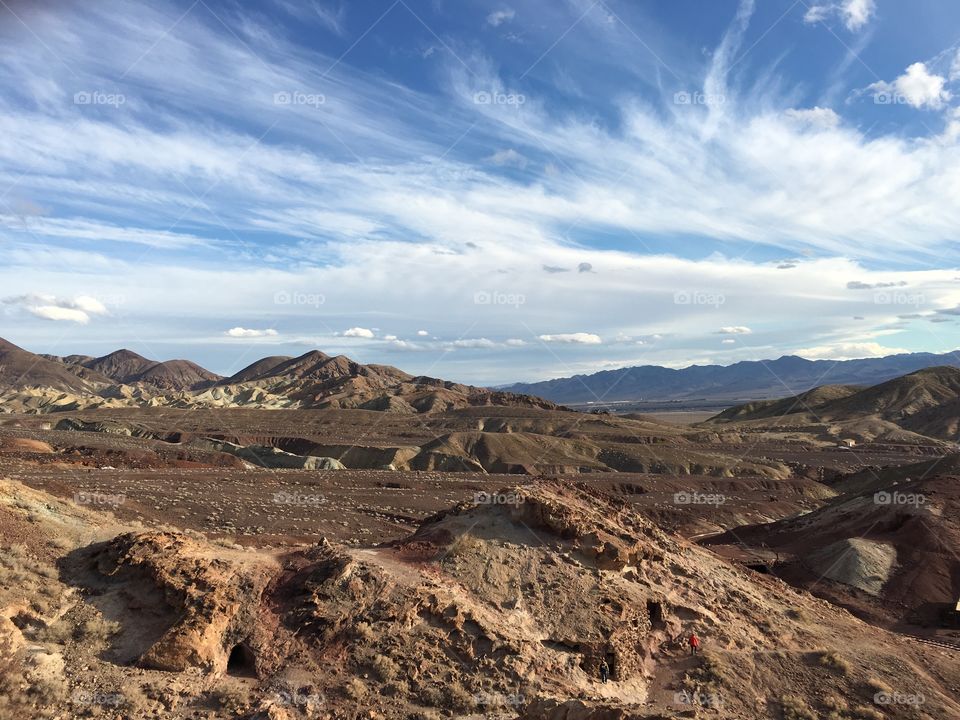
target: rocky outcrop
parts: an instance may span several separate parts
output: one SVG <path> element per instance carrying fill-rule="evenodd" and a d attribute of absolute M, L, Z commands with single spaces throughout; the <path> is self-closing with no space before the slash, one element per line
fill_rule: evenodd
<path fill-rule="evenodd" d="M 212 557 L 207 546 L 180 535 L 166 532 L 126 533 L 107 544 L 94 558 L 99 573 L 118 583 L 128 583 L 163 599 L 170 627 L 138 658 L 141 665 L 162 670 L 181 671 L 194 667 L 221 672 L 226 670 L 232 653 L 241 652 L 255 630 L 262 593 L 276 569 L 265 562 L 247 562 L 241 557 Z"/>

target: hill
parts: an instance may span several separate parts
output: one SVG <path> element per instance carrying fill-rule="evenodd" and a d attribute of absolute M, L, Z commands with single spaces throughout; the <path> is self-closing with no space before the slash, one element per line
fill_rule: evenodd
<path fill-rule="evenodd" d="M 842 494 L 811 513 L 758 526 L 743 527 L 708 540 L 709 544 L 744 544 L 765 553 L 777 552 L 780 560 L 773 569 L 777 575 L 802 588 L 814 590 L 831 601 L 849 607 L 863 617 L 884 624 L 905 623 L 937 626 L 960 597 L 960 558 L 955 551 L 960 544 L 960 456 L 954 455 L 905 466 L 863 470 L 833 484 Z"/>
<path fill-rule="evenodd" d="M 635 401 L 711 400 L 728 400 L 777 398 L 789 394 L 795 396 L 826 383 L 837 385 L 872 385 L 925 368 L 944 365 L 960 366 L 960 360 L 956 353 L 943 354 L 916 353 L 877 358 L 841 361 L 823 360 L 813 361 L 794 356 L 784 356 L 776 360 L 739 362 L 729 366 L 709 365 L 674 369 L 657 366 L 638 366 L 534 383 L 519 383 L 503 387 L 509 391 L 533 394 L 562 404 L 572 404 Z"/>
<path fill-rule="evenodd" d="M 935 367 L 922 370 L 867 388 L 848 386 L 825 386 L 784 400 L 750 403 L 730 408 L 710 419 L 706 424 L 748 423 L 755 428 L 781 426 L 786 423 L 803 422 L 825 424 L 834 423 L 864 426 L 864 421 L 872 421 L 879 429 L 884 424 L 898 428 L 905 432 L 955 442 L 960 428 L 960 369 L 953 367 Z"/>
<path fill-rule="evenodd" d="M 82 374 L 72 372 L 62 364 L 42 356 L 31 353 L 7 341 L 0 338 L 0 391 L 5 390 L 34 387 L 50 388 L 60 391 L 82 392 L 100 387 L 110 382 L 108 378 L 94 371 L 87 370 Z"/>
<path fill-rule="evenodd" d="M 925 716 L 947 718 L 960 714 L 954 691 L 960 676 L 954 656 L 850 618 L 849 614 L 769 577 L 746 570 L 658 529 L 618 501 L 581 484 L 542 483 L 526 488 L 503 487 L 494 500 L 456 503 L 390 543 L 351 545 L 328 541 L 277 548 L 244 547 L 170 529 L 143 528 L 13 482 L 0 479 L 0 529 L 19 542 L 0 566 L 0 636 L 8 656 L 0 672 L 0 713 L 11 718 L 56 715 L 79 697 L 106 698 L 107 707 L 88 704 L 90 717 L 210 717 L 228 707 L 230 716 L 282 720 L 315 717 L 405 720 L 409 718 L 476 717 L 527 720 L 629 720 L 633 718 L 720 717 L 735 720 L 798 718 L 919 718 L 912 703 L 877 704 L 880 692 L 922 693 Z M 692 658 L 683 641 L 693 631 L 703 640 L 704 653 Z M 610 669 L 610 682 L 599 681 L 600 662 Z"/>
<path fill-rule="evenodd" d="M 102 357 L 76 356 L 62 357 L 36 355 L 5 341 L 0 341 L 0 394 L 0 412 L 48 412 L 129 407 L 246 407 L 272 409 L 351 408 L 405 414 L 434 413 L 455 409 L 490 406 L 561 410 L 556 404 L 539 398 L 410 374 L 391 366 L 376 364 L 364 365 L 342 355 L 331 356 L 315 349 L 297 357 L 268 357 L 257 361 L 226 379 L 186 360 L 153 361 L 128 350 L 119 350 Z"/>

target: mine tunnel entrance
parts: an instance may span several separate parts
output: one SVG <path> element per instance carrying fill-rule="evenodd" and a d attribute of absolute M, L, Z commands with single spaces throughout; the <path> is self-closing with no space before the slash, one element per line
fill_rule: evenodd
<path fill-rule="evenodd" d="M 233 647 L 228 658 L 227 669 L 227 674 L 236 677 L 256 677 L 255 655 L 245 643 L 239 643 Z"/>
<path fill-rule="evenodd" d="M 646 604 L 648 616 L 651 624 L 655 626 L 659 623 L 664 623 L 664 612 L 662 603 L 654 600 L 647 600 Z"/>

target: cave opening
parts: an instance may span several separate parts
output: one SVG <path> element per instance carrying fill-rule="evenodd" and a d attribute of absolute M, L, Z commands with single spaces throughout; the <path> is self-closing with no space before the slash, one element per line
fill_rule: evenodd
<path fill-rule="evenodd" d="M 229 655 L 227 665 L 227 674 L 239 677 L 256 677 L 255 658 L 249 647 L 244 643 L 239 643 L 233 647 Z"/>

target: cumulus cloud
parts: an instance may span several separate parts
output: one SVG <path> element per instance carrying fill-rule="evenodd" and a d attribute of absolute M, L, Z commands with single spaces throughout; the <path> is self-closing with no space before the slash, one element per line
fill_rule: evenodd
<path fill-rule="evenodd" d="M 249 329 L 237 326 L 226 331 L 226 335 L 236 338 L 248 338 L 271 337 L 278 336 L 278 332 L 274 329 Z"/>
<path fill-rule="evenodd" d="M 515 17 L 515 10 L 509 8 L 494 11 L 489 14 L 486 19 L 487 23 L 491 26 L 498 27 L 511 20 Z"/>
<path fill-rule="evenodd" d="M 421 337 L 424 337 L 429 336 L 429 332 L 426 330 L 421 329 L 417 331 L 417 335 Z"/>
<path fill-rule="evenodd" d="M 69 299 L 46 294 L 35 294 L 31 293 L 4 299 L 3 303 L 8 305 L 17 306 L 36 317 L 48 320 L 73 322 L 79 324 L 88 324 L 93 316 L 107 314 L 107 309 L 101 301 L 90 296 L 79 295 Z"/>
<path fill-rule="evenodd" d="M 547 334 L 539 335 L 539 339 L 544 342 L 551 343 L 591 344 L 601 344 L 602 340 L 598 335 L 589 333 L 577 332 L 579 333 L 551 334 Z"/>
<path fill-rule="evenodd" d="M 794 354 L 812 360 L 844 360 L 880 357 L 911 352 L 908 349 L 884 346 L 876 342 L 870 342 L 848 343 L 840 342 L 836 343 L 795 350 Z"/>
<path fill-rule="evenodd" d="M 730 335 L 751 334 L 752 330 L 748 327 L 744 326 L 726 326 L 719 329 L 718 334 Z"/>
<path fill-rule="evenodd" d="M 375 337 L 374 332 L 370 329 L 359 327 L 354 327 L 347 330 L 343 333 L 344 337 L 371 339 Z"/>
<path fill-rule="evenodd" d="M 449 344 L 457 348 L 470 348 L 474 349 L 479 348 L 492 348 L 497 346 L 497 343 L 487 338 L 472 338 L 468 339 L 458 339 Z"/>
<path fill-rule="evenodd" d="M 902 102 L 919 109 L 924 108 L 939 109 L 953 96 L 945 87 L 947 81 L 945 77 L 930 72 L 924 62 L 918 62 L 909 66 L 904 73 L 891 82 L 880 81 L 869 86 L 878 102 L 897 103 Z"/>
<path fill-rule="evenodd" d="M 834 110 L 817 106 L 812 108 L 802 109 L 790 109 L 785 112 L 786 117 L 800 124 L 817 128 L 831 129 L 837 127 L 840 123 L 840 118 Z"/>

